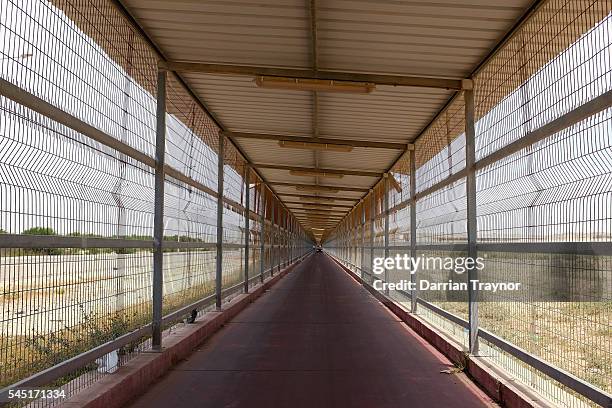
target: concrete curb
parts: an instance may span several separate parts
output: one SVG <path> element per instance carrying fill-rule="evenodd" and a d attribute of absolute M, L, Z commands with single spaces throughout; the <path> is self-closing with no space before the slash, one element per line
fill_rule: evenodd
<path fill-rule="evenodd" d="M 417 334 L 447 357 L 452 363 L 465 368 L 464 372 L 495 401 L 504 407 L 513 408 L 534 408 L 553 407 L 554 405 L 524 387 L 512 383 L 512 379 L 506 377 L 497 369 L 486 363 L 483 358 L 468 355 L 461 346 L 444 336 L 439 331 L 416 315 L 410 313 L 365 282 L 356 274 L 333 257 L 329 257 L 354 279 L 361 284 L 380 302 L 405 323 Z"/>
<path fill-rule="evenodd" d="M 177 332 L 166 335 L 163 339 L 163 350 L 159 352 L 147 352 L 137 356 L 128 362 L 112 375 L 108 375 L 65 401 L 61 406 L 68 407 L 109 408 L 121 407 L 145 392 L 147 388 L 179 362 L 189 356 L 196 348 L 287 274 L 303 261 L 304 257 L 252 289 L 249 293 L 239 295 L 223 306 L 221 311 L 207 313 L 196 322 L 188 325 Z"/>

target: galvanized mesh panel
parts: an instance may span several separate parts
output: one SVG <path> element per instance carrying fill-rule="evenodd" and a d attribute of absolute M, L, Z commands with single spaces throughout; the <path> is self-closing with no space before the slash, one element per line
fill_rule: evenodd
<path fill-rule="evenodd" d="M 417 201 L 416 209 L 417 213 L 417 235 L 416 239 L 418 244 L 441 244 L 464 243 L 467 241 L 467 232 L 466 213 L 467 203 L 466 201 L 465 180 L 463 179 L 441 189 Z"/>
<path fill-rule="evenodd" d="M 542 5 L 480 71 L 475 76 L 476 85 L 475 97 L 477 124 L 477 158 L 481 158 L 513 142 L 611 89 L 611 66 L 610 13 L 611 1 L 583 1 L 549 0 Z"/>
<path fill-rule="evenodd" d="M 432 123 L 415 142 L 417 177 L 416 190 L 420 192 L 429 188 L 465 167 L 465 137 L 464 104 L 462 98 L 455 98 L 437 117 Z"/>

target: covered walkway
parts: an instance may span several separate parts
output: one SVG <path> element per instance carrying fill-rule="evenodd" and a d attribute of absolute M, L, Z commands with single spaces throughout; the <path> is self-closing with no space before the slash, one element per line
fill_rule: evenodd
<path fill-rule="evenodd" d="M 0 0 L 0 406 L 23 398 L 37 407 L 120 408 L 125 406 L 202 407 L 476 407 L 490 403 L 483 392 L 502 407 L 612 408 L 612 0 Z M 466 369 L 456 375 L 451 363 Z M 326 253 L 311 253 L 319 244 Z"/>
<path fill-rule="evenodd" d="M 477 407 L 492 405 L 484 394 L 462 374 L 440 373 L 452 366 L 449 361 L 410 330 L 326 255 L 318 253 L 308 258 L 267 293 L 236 317 L 189 358 L 180 364 L 132 405 L 136 407 L 358 407 Z"/>

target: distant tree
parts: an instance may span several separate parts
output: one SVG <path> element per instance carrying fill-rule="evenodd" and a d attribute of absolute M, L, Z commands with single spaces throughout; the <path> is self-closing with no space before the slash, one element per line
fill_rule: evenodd
<path fill-rule="evenodd" d="M 33 227 L 23 231 L 22 234 L 27 235 L 53 235 L 53 236 L 57 235 L 53 228 L 47 227 Z M 32 253 L 36 254 L 51 255 L 60 255 L 64 253 L 62 249 L 56 248 L 38 248 L 36 249 L 31 249 Z"/>
<path fill-rule="evenodd" d="M 53 228 L 47 227 L 33 227 L 23 231 L 22 234 L 27 235 L 57 235 Z"/>

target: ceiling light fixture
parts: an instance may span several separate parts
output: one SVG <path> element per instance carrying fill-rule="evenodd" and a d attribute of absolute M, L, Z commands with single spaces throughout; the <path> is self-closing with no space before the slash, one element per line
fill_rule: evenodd
<path fill-rule="evenodd" d="M 343 81 L 318 79 L 269 76 L 257 76 L 254 81 L 258 87 L 264 88 L 288 90 L 327 92 L 334 92 L 357 93 L 365 94 L 373 92 L 376 88 L 375 83 L 365 82 Z"/>
<path fill-rule="evenodd" d="M 338 152 L 351 152 L 353 149 L 353 147 L 348 145 L 323 143 L 311 142 L 291 141 L 287 140 L 280 140 L 278 143 L 279 146 L 285 148 L 289 148 L 311 150 L 322 150 Z"/>
<path fill-rule="evenodd" d="M 344 174 L 328 173 L 320 171 L 308 170 L 290 170 L 289 174 L 296 176 L 308 176 L 319 177 L 334 178 L 338 179 L 343 178 Z"/>
<path fill-rule="evenodd" d="M 334 199 L 318 197 L 317 196 L 313 196 L 311 197 L 301 197 L 300 200 L 302 201 L 306 201 L 325 202 L 332 202 L 336 201 Z"/>
<path fill-rule="evenodd" d="M 331 187 L 325 186 L 295 186 L 296 190 L 301 191 L 322 191 L 332 193 L 338 193 L 339 189 Z"/>

